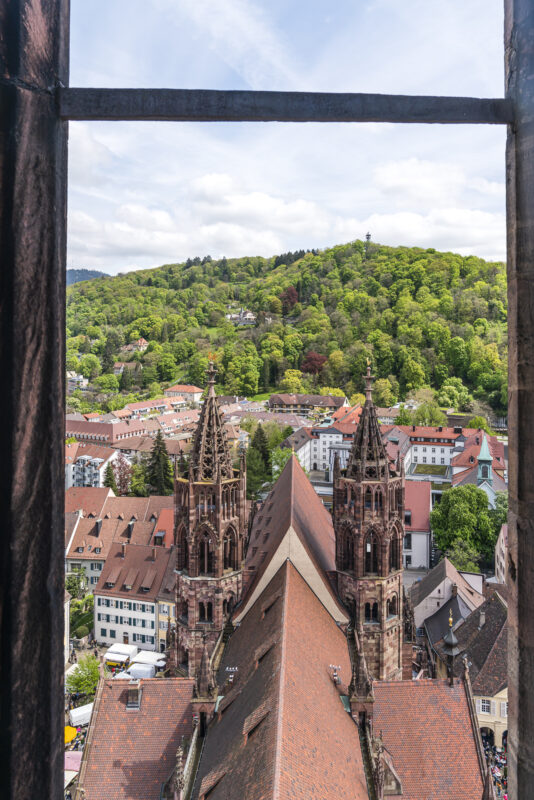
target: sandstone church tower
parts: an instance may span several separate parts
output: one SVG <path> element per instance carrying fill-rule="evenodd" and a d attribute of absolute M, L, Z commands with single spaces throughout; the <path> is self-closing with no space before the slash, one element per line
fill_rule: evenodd
<path fill-rule="evenodd" d="M 211 361 L 208 370 L 208 393 L 203 405 L 190 456 L 188 471 L 185 475 L 177 474 L 175 481 L 175 541 L 177 548 L 177 599 L 176 664 L 187 669 L 189 676 L 195 677 L 200 666 L 205 644 L 211 653 L 225 625 L 226 619 L 240 596 L 242 585 L 242 567 L 247 519 L 245 458 L 241 458 L 240 469 L 234 469 L 214 388 L 216 371 Z"/>
<path fill-rule="evenodd" d="M 341 473 L 337 459 L 334 470 L 333 516 L 336 539 L 336 565 L 338 573 L 338 590 L 341 598 L 349 609 L 359 630 L 369 672 L 372 678 L 382 680 L 400 679 L 402 675 L 402 650 L 403 628 L 402 599 L 402 549 L 404 530 L 404 470 L 400 457 L 395 465 L 390 462 L 381 436 L 375 408 L 372 399 L 372 375 L 368 365 L 366 377 L 366 398 L 346 470 Z"/>

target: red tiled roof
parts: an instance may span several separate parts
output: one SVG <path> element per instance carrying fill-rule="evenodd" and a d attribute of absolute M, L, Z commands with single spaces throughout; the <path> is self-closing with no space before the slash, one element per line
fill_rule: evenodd
<path fill-rule="evenodd" d="M 336 409 L 332 416 L 333 421 L 338 422 L 352 423 L 357 424 L 360 418 L 362 410 L 362 406 L 347 407 L 343 407 Z"/>
<path fill-rule="evenodd" d="M 154 527 L 154 536 L 162 531 L 164 532 L 163 542 L 164 546 L 169 547 L 173 544 L 174 536 L 174 508 L 165 508 L 160 511 L 158 518 Z"/>
<path fill-rule="evenodd" d="M 139 709 L 126 709 L 128 687 L 126 681 L 111 680 L 104 683 L 98 709 L 93 722 L 92 738 L 87 750 L 83 787 L 87 800 L 160 800 L 161 785 L 170 777 L 175 767 L 176 751 L 183 737 L 189 737 L 192 733 L 192 707 L 191 703 L 194 681 L 186 678 L 153 679 L 141 680 L 141 701 Z"/>
<path fill-rule="evenodd" d="M 92 459 L 98 458 L 106 461 L 114 454 L 115 450 L 109 446 L 80 442 L 76 442 L 65 445 L 65 460 L 66 464 L 71 464 L 78 460 L 81 456 L 88 456 Z"/>
<path fill-rule="evenodd" d="M 422 437 L 426 439 L 451 439 L 455 442 L 458 437 L 463 434 L 454 431 L 458 429 L 450 427 L 442 427 L 441 431 L 438 427 L 402 425 L 396 425 L 397 428 L 412 437 Z"/>
<path fill-rule="evenodd" d="M 236 701 L 220 704 L 224 711 L 219 719 L 210 725 L 199 768 L 196 786 L 214 786 L 209 777 L 225 774 L 210 794 L 210 800 L 309 800 L 314 797 L 323 800 L 367 800 L 368 796 L 357 727 L 343 707 L 337 688 L 330 677 L 329 663 L 340 665 L 343 678 L 350 679 L 351 667 L 345 636 L 290 561 L 285 561 L 228 642 L 219 673 L 219 683 L 225 683 L 227 666 L 238 667 L 232 691 Z M 273 643 L 258 663 L 254 657 L 268 641 Z M 273 596 L 277 599 L 266 612 L 266 601 Z"/>
<path fill-rule="evenodd" d="M 432 485 L 430 481 L 405 481 L 405 511 L 411 511 L 411 523 L 405 525 L 406 531 L 419 531 L 430 532 L 431 491 Z"/>
<path fill-rule="evenodd" d="M 461 466 L 470 467 L 477 464 L 477 459 L 481 449 L 483 436 L 480 432 L 475 430 L 467 439 L 463 450 L 451 459 L 451 463 L 453 467 L 457 467 Z M 487 439 L 491 455 L 493 456 L 492 467 L 495 470 L 502 470 L 506 469 L 504 455 L 504 445 L 495 436 L 488 436 Z M 480 442 L 475 442 L 477 436 Z M 463 433 L 467 434 L 467 430 Z"/>
<path fill-rule="evenodd" d="M 451 800 L 455 798 L 467 798 L 475 800 L 482 797 L 483 785 L 464 682 L 456 678 L 452 688 L 445 680 L 424 680 L 380 682 L 373 683 L 375 698 L 373 713 L 373 726 L 375 731 L 382 731 L 383 742 L 392 757 L 394 767 L 402 782 L 404 800 Z"/>
<path fill-rule="evenodd" d="M 173 391 L 179 391 L 185 393 L 201 393 L 204 391 L 203 389 L 193 385 L 182 385 L 178 384 L 169 387 L 165 390 L 166 392 Z"/>
<path fill-rule="evenodd" d="M 295 455 L 291 455 L 282 472 L 254 519 L 247 551 L 246 564 L 246 572 L 253 571 L 254 577 L 245 593 L 241 607 L 254 590 L 289 529 L 293 529 L 316 565 L 320 574 L 332 595 L 337 598 L 331 587 L 327 574 L 335 571 L 335 538 L 331 517 L 306 476 Z"/>
<path fill-rule="evenodd" d="M 96 516 L 100 517 L 105 503 L 108 497 L 114 497 L 113 491 L 106 487 L 70 487 L 65 494 L 65 512 L 74 512 L 82 509 L 85 517 L 92 513 Z"/>

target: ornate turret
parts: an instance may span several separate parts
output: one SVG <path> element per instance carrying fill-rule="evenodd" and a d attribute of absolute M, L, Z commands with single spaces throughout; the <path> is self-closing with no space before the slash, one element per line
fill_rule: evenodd
<path fill-rule="evenodd" d="M 402 603 L 402 547 L 404 531 L 404 472 L 402 459 L 390 460 L 382 437 L 372 396 L 373 377 L 368 363 L 365 379 L 366 398 L 354 439 L 346 470 L 334 469 L 333 515 L 336 538 L 336 562 L 338 573 L 338 588 L 340 596 L 356 619 L 363 649 L 370 675 L 381 680 L 401 677 L 403 626 Z"/>
<path fill-rule="evenodd" d="M 447 659 L 447 673 L 450 686 L 454 686 L 454 659 L 460 652 L 458 645 L 458 640 L 453 631 L 453 620 L 452 609 L 450 609 L 449 620 L 449 629 L 443 640 L 444 644 L 443 651 Z"/>
<path fill-rule="evenodd" d="M 371 369 L 369 361 L 365 378 L 366 387 L 365 391 L 366 399 L 355 434 L 346 472 L 346 477 L 358 480 L 374 479 L 386 477 L 388 473 L 388 459 L 386 449 L 383 442 L 375 407 L 372 398 L 372 383 L 375 377 L 371 375 Z"/>
<path fill-rule="evenodd" d="M 215 393 L 215 380 L 217 372 L 214 363 L 210 361 L 207 373 L 208 381 L 208 390 L 206 398 L 203 404 L 190 456 L 189 469 L 194 481 L 216 480 L 218 475 L 223 479 L 230 479 L 234 477 L 231 459 L 221 414 L 218 405 Z"/>
<path fill-rule="evenodd" d="M 246 479 L 246 463 L 243 457 L 239 460 L 239 468 L 234 468 L 221 414 L 215 394 L 215 365 L 210 361 L 207 373 L 208 390 L 201 412 L 193 443 L 187 475 L 182 469 L 175 479 L 175 540 L 177 547 L 177 568 L 179 575 L 177 586 L 177 664 L 192 677 L 196 676 L 206 646 L 210 655 L 241 592 L 244 545 L 247 526 Z"/>

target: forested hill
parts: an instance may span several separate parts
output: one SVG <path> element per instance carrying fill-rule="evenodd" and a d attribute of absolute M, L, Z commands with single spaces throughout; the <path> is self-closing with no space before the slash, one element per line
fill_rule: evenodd
<path fill-rule="evenodd" d="M 66 279 L 67 287 L 75 283 L 93 279 L 107 275 L 101 271 L 85 269 L 67 269 L 66 274 Z"/>
<path fill-rule="evenodd" d="M 76 368 L 84 354 L 95 353 L 105 374 L 121 346 L 143 335 L 151 344 L 145 353 L 134 355 L 143 365 L 135 370 L 136 382 L 145 389 L 158 382 L 179 379 L 202 385 L 209 352 L 218 354 L 220 390 L 251 396 L 262 391 L 285 389 L 295 391 L 335 387 L 350 395 L 361 391 L 367 356 L 372 358 L 378 401 L 386 405 L 425 385 L 439 391 L 441 404 L 468 405 L 468 393 L 489 403 L 498 414 L 506 408 L 506 284 L 504 264 L 417 248 L 395 248 L 356 241 L 321 251 L 289 253 L 274 258 L 198 259 L 73 285 L 68 292 L 68 368 Z M 256 324 L 248 327 L 236 326 L 224 316 L 244 309 L 257 314 Z"/>

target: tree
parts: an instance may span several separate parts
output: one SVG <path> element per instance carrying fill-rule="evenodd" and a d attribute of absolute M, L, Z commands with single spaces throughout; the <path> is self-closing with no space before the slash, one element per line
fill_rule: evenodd
<path fill-rule="evenodd" d="M 387 378 L 380 378 L 376 380 L 373 389 L 373 397 L 375 404 L 381 407 L 388 408 L 394 404 L 396 399 L 394 395 L 392 386 L 390 380 Z"/>
<path fill-rule="evenodd" d="M 132 372 L 128 367 L 124 367 L 122 372 L 120 376 L 119 385 L 120 391 L 126 393 L 131 389 L 132 383 Z"/>
<path fill-rule="evenodd" d="M 319 394 L 323 396 L 332 396 L 345 397 L 345 391 L 335 387 L 325 386 L 319 388 Z"/>
<path fill-rule="evenodd" d="M 96 378 L 94 382 L 102 391 L 107 392 L 117 392 L 119 389 L 119 379 L 113 374 L 103 374 Z"/>
<path fill-rule="evenodd" d="M 490 517 L 492 521 L 494 534 L 497 539 L 502 526 L 502 525 L 507 523 L 508 513 L 508 494 L 504 492 L 497 492 L 495 499 L 495 508 L 489 511 Z"/>
<path fill-rule="evenodd" d="M 365 396 L 361 393 L 357 392 L 352 394 L 349 401 L 351 407 L 363 406 L 365 402 Z"/>
<path fill-rule="evenodd" d="M 247 451 L 246 455 L 247 473 L 247 499 L 254 499 L 267 479 L 267 475 L 265 469 L 265 465 L 261 453 L 252 446 L 250 446 Z"/>
<path fill-rule="evenodd" d="M 66 676 L 66 688 L 69 693 L 78 693 L 86 696 L 89 701 L 94 697 L 100 676 L 99 659 L 92 654 L 88 654 L 80 657 L 75 669 Z"/>
<path fill-rule="evenodd" d="M 284 375 L 281 384 L 282 390 L 288 393 L 299 393 L 302 388 L 301 380 L 302 376 L 302 372 L 299 370 L 289 369 L 284 372 Z"/>
<path fill-rule="evenodd" d="M 107 466 L 105 471 L 104 486 L 110 488 L 116 496 L 118 494 L 118 490 L 116 482 L 115 475 L 112 462 L 109 462 Z"/>
<path fill-rule="evenodd" d="M 298 301 L 298 294 L 296 290 L 293 286 L 289 286 L 280 296 L 280 299 L 282 303 L 282 309 L 284 315 L 288 314 Z"/>
<path fill-rule="evenodd" d="M 87 579 L 83 568 L 73 568 L 70 573 L 66 575 L 65 582 L 65 588 L 72 598 L 80 598 L 84 596 L 86 585 L 87 587 Z"/>
<path fill-rule="evenodd" d="M 488 508 L 488 500 L 484 491 L 473 485 L 455 487 L 444 492 L 440 502 L 430 514 L 431 525 L 436 545 L 444 553 L 453 549 L 457 541 L 463 541 L 471 547 L 489 563 L 493 559 L 496 536 L 494 526 Z"/>
<path fill-rule="evenodd" d="M 470 429 L 478 429 L 483 430 L 490 435 L 493 435 L 493 431 L 490 426 L 486 418 L 483 416 L 476 415 L 469 422 L 466 427 Z"/>
<path fill-rule="evenodd" d="M 424 426 L 434 426 L 434 427 L 446 425 L 446 416 L 435 402 L 424 402 L 414 412 L 412 416 L 412 424 Z"/>
<path fill-rule="evenodd" d="M 80 366 L 81 374 L 86 378 L 92 380 L 100 374 L 101 370 L 101 366 L 98 357 L 92 353 L 88 353 L 82 357 L 80 361 Z"/>
<path fill-rule="evenodd" d="M 270 472 L 271 467 L 270 456 L 267 437 L 261 423 L 257 427 L 252 440 L 252 446 L 260 453 L 266 472 Z"/>
<path fill-rule="evenodd" d="M 304 357 L 301 366 L 302 372 L 313 374 L 317 374 L 320 372 L 327 361 L 327 357 L 314 351 L 309 351 Z"/>
<path fill-rule="evenodd" d="M 164 353 L 159 360 L 157 364 L 157 370 L 160 381 L 172 381 L 176 374 L 177 367 L 175 359 L 171 353 Z"/>
<path fill-rule="evenodd" d="M 481 558 L 474 547 L 467 542 L 457 539 L 452 546 L 446 553 L 447 557 L 459 571 L 479 573 L 480 569 L 479 565 Z"/>
<path fill-rule="evenodd" d="M 116 486 L 115 493 L 120 496 L 124 496 L 128 494 L 132 477 L 132 468 L 122 452 L 118 456 L 113 463 L 113 468 Z"/>
<path fill-rule="evenodd" d="M 173 491 L 173 470 L 168 455 L 162 432 L 158 431 L 156 435 L 150 457 L 147 466 L 147 480 L 154 494 L 161 495 L 170 495 Z"/>
<path fill-rule="evenodd" d="M 132 464 L 130 485 L 129 492 L 129 496 L 139 496 L 143 497 L 148 496 L 148 482 L 145 467 L 143 463 Z"/>
<path fill-rule="evenodd" d="M 401 404 L 399 409 L 399 413 L 396 418 L 394 422 L 398 425 L 412 425 L 412 415 L 408 409 L 406 409 L 405 405 Z"/>

